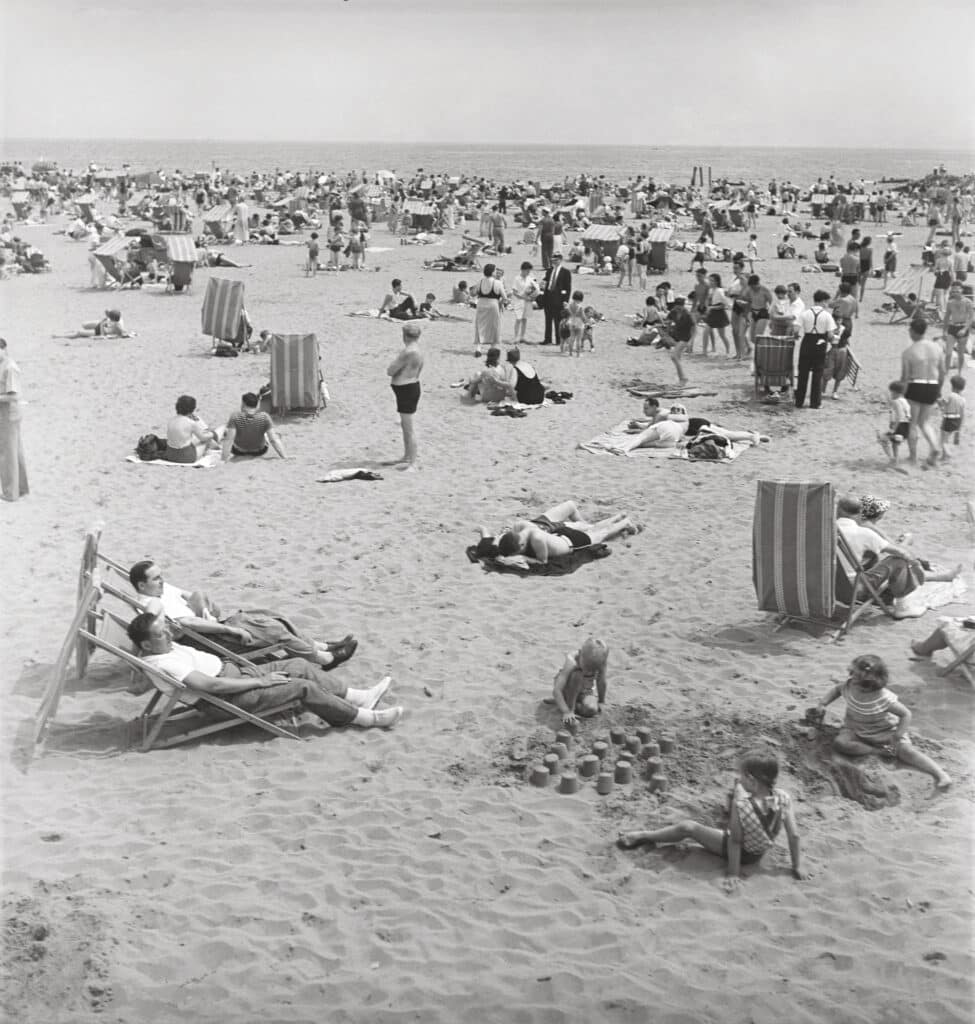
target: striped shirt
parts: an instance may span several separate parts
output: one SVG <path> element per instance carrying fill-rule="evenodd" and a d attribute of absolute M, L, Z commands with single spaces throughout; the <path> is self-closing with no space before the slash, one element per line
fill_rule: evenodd
<path fill-rule="evenodd" d="M 850 680 L 843 685 L 842 694 L 846 703 L 845 725 L 856 735 L 865 737 L 878 736 L 888 733 L 898 724 L 899 718 L 889 711 L 890 706 L 898 701 L 897 695 L 885 688 L 878 691 L 863 689 Z"/>

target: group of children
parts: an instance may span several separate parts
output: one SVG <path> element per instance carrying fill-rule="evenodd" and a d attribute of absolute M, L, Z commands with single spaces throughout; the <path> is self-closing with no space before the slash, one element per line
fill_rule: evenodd
<path fill-rule="evenodd" d="M 725 861 L 728 888 L 736 886 L 743 866 L 757 864 L 774 843 L 783 828 L 788 838 L 793 877 L 800 881 L 806 876 L 801 867 L 799 835 L 790 794 L 776 786 L 780 768 L 775 752 L 760 750 L 747 753 L 740 762 L 739 775 L 727 799 L 728 824 L 720 828 L 689 819 L 652 830 L 621 832 L 617 843 L 622 849 L 673 844 L 690 839 Z M 889 688 L 889 669 L 880 657 L 870 654 L 853 658 L 846 681 L 832 686 L 819 703 L 807 711 L 807 721 L 822 726 L 828 706 L 841 696 L 845 702 L 845 718 L 832 743 L 836 753 L 853 758 L 883 752 L 933 777 L 937 791 L 947 790 L 952 780 L 939 764 L 913 747 L 908 731 L 912 714 Z M 588 638 L 576 652 L 569 654 L 554 678 L 552 699 L 563 725 L 574 730 L 580 718 L 592 718 L 600 713 L 607 699 L 608 646 L 602 639 Z"/>
<path fill-rule="evenodd" d="M 330 231 L 329 244 L 329 260 L 324 269 L 320 263 L 321 250 L 318 232 L 312 232 L 306 244 L 307 254 L 305 269 L 306 276 L 314 277 L 319 270 L 336 271 L 341 270 L 340 257 L 343 253 L 351 262 L 348 269 L 357 270 L 365 270 L 365 254 L 369 238 L 365 229 L 353 227 L 346 241 L 340 232 Z"/>
<path fill-rule="evenodd" d="M 911 420 L 911 407 L 905 395 L 906 385 L 898 379 L 888 384 L 889 402 L 889 413 L 888 430 L 878 433 L 878 439 L 889 460 L 889 466 L 896 469 L 903 444 L 908 438 Z M 965 400 L 962 393 L 967 382 L 961 374 L 950 377 L 951 392 L 937 401 L 942 415 L 941 428 L 941 460 L 948 460 L 948 444 L 960 445 L 965 411 Z"/>

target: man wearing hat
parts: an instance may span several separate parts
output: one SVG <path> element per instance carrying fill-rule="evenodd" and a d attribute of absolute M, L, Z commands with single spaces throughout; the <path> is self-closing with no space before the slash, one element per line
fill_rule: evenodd
<path fill-rule="evenodd" d="M 571 272 L 562 265 L 562 256 L 559 251 L 551 252 L 551 264 L 544 277 L 542 288 L 542 300 L 545 318 L 545 329 L 543 345 L 553 344 L 553 328 L 557 331 L 562 311 L 570 299 L 571 291 Z M 560 341 L 556 338 L 556 344 Z"/>

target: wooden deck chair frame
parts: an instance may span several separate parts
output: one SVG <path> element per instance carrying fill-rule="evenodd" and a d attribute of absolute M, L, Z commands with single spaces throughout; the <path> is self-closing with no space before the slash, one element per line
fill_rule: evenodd
<path fill-rule="evenodd" d="M 293 739 L 301 739 L 297 734 L 266 719 L 297 710 L 302 705 L 297 701 L 285 702 L 266 711 L 263 716 L 252 714 L 216 696 L 185 685 L 97 635 L 97 624 L 110 615 L 119 624 L 125 622 L 120 617 L 98 610 L 98 588 L 89 581 L 77 606 L 74 617 L 61 647 L 52 677 L 45 691 L 35 722 L 34 744 L 41 742 L 55 714 L 66 684 L 73 653 L 85 650 L 83 665 L 87 671 L 89 653 L 97 648 L 111 653 L 152 681 L 156 690 L 140 717 L 142 732 L 142 752 L 175 745 L 245 723 L 252 724 L 277 736 Z M 230 717 L 160 740 L 160 734 L 167 721 L 175 714 L 180 714 L 181 697 L 188 695 L 222 709 Z M 158 685 L 159 680 L 173 691 L 166 695 Z M 165 702 L 153 721 L 153 715 L 160 700 Z"/>
<path fill-rule="evenodd" d="M 765 334 L 757 336 L 754 357 L 754 391 L 756 399 L 767 387 L 781 387 L 786 386 L 791 390 L 794 385 L 795 338 Z M 772 356 L 770 360 L 763 362 L 764 356 Z M 760 347 L 759 342 L 765 343 Z"/>
<path fill-rule="evenodd" d="M 955 643 L 946 632 L 946 639 L 949 649 L 953 655 L 952 659 L 945 667 L 938 670 L 938 675 L 944 677 L 955 671 L 959 671 L 970 684 L 975 686 L 975 675 L 971 666 L 975 665 L 975 636 L 965 648 Z"/>

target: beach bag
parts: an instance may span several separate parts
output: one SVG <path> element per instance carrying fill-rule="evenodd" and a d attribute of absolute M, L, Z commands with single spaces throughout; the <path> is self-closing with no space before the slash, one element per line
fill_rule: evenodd
<path fill-rule="evenodd" d="M 688 459 L 718 461 L 727 458 L 727 452 L 728 442 L 726 438 L 717 435 L 708 434 L 700 435 L 689 442 L 686 447 Z"/>
<path fill-rule="evenodd" d="M 153 461 L 161 458 L 167 447 L 167 443 L 166 439 L 150 433 L 140 437 L 134 450 L 141 461 Z"/>

